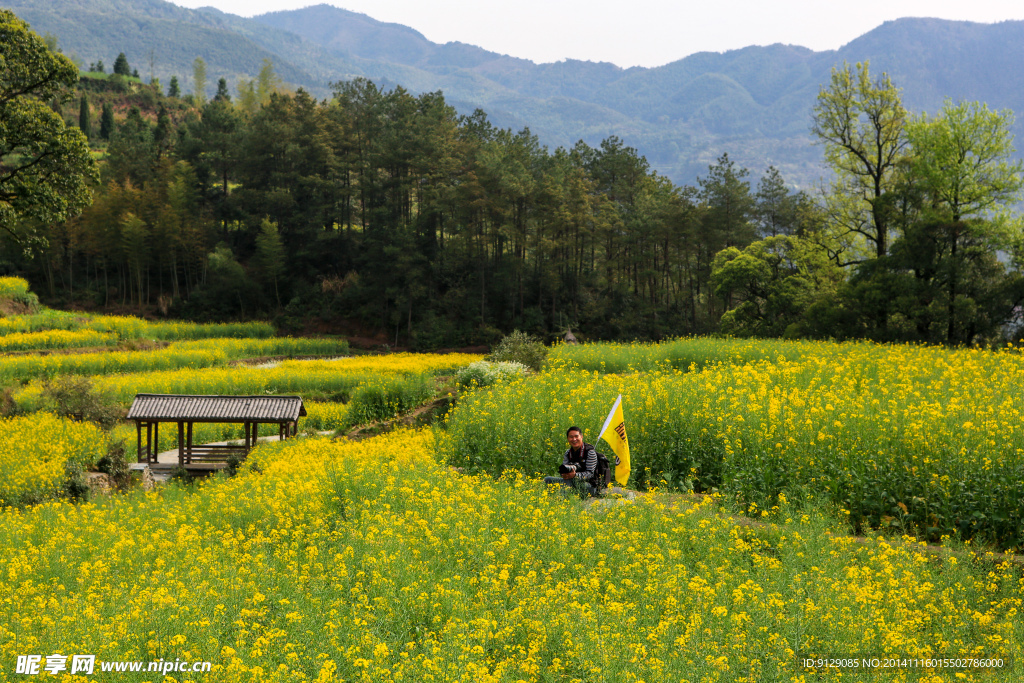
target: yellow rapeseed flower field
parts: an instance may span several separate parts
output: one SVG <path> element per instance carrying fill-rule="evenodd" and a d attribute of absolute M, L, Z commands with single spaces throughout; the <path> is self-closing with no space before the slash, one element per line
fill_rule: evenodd
<path fill-rule="evenodd" d="M 98 661 L 211 661 L 208 674 L 174 674 L 177 681 L 257 683 L 295 681 L 445 681 L 742 682 L 819 680 L 799 665 L 798 656 L 1000 657 L 1005 664 L 995 675 L 977 669 L 889 668 L 869 677 L 873 681 L 1011 681 L 1022 675 L 1022 574 L 1012 565 L 958 563 L 952 554 L 920 554 L 910 542 L 833 537 L 815 516 L 746 526 L 719 514 L 712 500 L 702 505 L 652 494 L 634 504 L 586 508 L 578 499 L 547 493 L 537 481 L 513 476 L 501 480 L 458 474 L 438 463 L 431 432 L 399 432 L 360 442 L 303 439 L 257 449 L 253 466 L 234 478 L 80 505 L 56 502 L 0 516 L 0 681 L 21 680 L 12 670 L 18 655 L 94 654 Z M 125 673 L 116 680 L 155 681 L 154 675 Z"/>
<path fill-rule="evenodd" d="M 659 484 L 725 492 L 741 507 L 771 508 L 781 492 L 792 500 L 822 499 L 848 511 L 852 525 L 914 530 L 937 540 L 941 535 L 982 536 L 1005 547 L 1024 546 L 1024 357 L 1019 353 L 866 344 L 786 343 L 797 359 L 747 360 L 732 341 L 724 343 L 726 361 L 681 369 L 658 358 L 647 373 L 605 374 L 594 368 L 594 350 L 559 349 L 552 369 L 537 377 L 482 390 L 462 400 L 449 418 L 445 455 L 453 464 L 496 474 L 509 467 L 532 474 L 552 471 L 552 453 L 563 447 L 565 427 L 577 423 L 592 440 L 616 396 L 622 394 L 633 463 L 634 483 L 641 487 Z M 593 345 L 635 358 L 618 365 L 635 366 L 660 351 L 652 345 Z M 687 342 L 676 342 L 679 356 L 685 356 Z M 711 340 L 691 342 L 707 347 Z"/>
<path fill-rule="evenodd" d="M 106 441 L 103 434 L 95 425 L 66 420 L 45 412 L 28 416 L 0 419 L 0 507 L 36 502 L 55 495 L 65 474 L 65 462 L 72 460 L 87 468 L 105 454 Z"/>
<path fill-rule="evenodd" d="M 29 283 L 24 278 L 16 277 L 0 277 L 0 296 L 7 297 L 11 297 L 28 294 L 29 289 Z"/>
<path fill-rule="evenodd" d="M 48 330 L 36 332 L 14 332 L 0 336 L 0 352 L 45 349 L 103 346 L 116 344 L 118 339 L 116 335 L 92 330 L 79 330 L 75 331 L 61 330 Z"/>

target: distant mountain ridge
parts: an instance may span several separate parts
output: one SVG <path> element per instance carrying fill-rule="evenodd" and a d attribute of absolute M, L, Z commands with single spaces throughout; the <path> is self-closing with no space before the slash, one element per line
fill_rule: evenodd
<path fill-rule="evenodd" d="M 677 183 L 693 183 L 723 151 L 758 175 L 771 163 L 790 181 L 806 187 L 821 176 L 821 151 L 810 138 L 810 117 L 816 95 L 835 64 L 870 60 L 873 74 L 888 71 L 911 111 L 937 111 L 944 98 L 976 100 L 1024 113 L 1024 20 L 987 24 L 932 19 L 903 19 L 887 22 L 835 51 L 815 52 L 806 48 L 780 44 L 716 53 L 699 53 L 657 68 L 621 68 L 612 64 L 570 60 L 542 65 L 462 43 L 434 44 L 412 28 L 326 5 L 269 13 L 248 20 L 210 8 L 190 10 L 157 0 L 15 0 L 8 6 L 32 24 L 34 30 L 58 35 L 62 48 L 86 61 L 111 60 L 122 49 L 144 77 L 149 77 L 149 51 L 154 55 L 153 73 L 165 83 L 175 73 L 189 91 L 193 58 L 203 56 L 212 88 L 221 75 L 233 83 L 257 75 L 263 59 L 271 59 L 283 79 L 320 97 L 329 96 L 331 83 L 363 75 L 386 87 L 400 85 L 413 92 L 442 90 L 447 100 L 465 114 L 482 107 L 497 125 L 519 129 L 528 126 L 547 146 L 569 146 L 580 138 L 593 145 L 614 134 L 646 155 L 653 167 Z M 1024 118 L 1015 127 L 1019 137 L 1024 130 Z"/>

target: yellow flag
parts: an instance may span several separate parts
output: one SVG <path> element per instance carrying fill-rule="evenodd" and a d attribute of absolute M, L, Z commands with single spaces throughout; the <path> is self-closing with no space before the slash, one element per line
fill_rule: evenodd
<path fill-rule="evenodd" d="M 614 463 L 614 479 L 621 485 L 626 485 L 630 472 L 630 455 L 628 442 L 625 429 L 623 413 L 621 403 L 623 398 L 619 395 L 612 408 L 598 437 L 604 439 L 611 447 L 616 456 Z"/>

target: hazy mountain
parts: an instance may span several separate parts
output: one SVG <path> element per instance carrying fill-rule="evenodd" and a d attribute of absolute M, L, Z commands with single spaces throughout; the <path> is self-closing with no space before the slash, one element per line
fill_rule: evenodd
<path fill-rule="evenodd" d="M 211 89 L 222 75 L 232 83 L 255 76 L 267 57 L 286 81 L 326 98 L 333 82 L 364 75 L 386 86 L 400 85 L 413 92 L 443 90 L 448 101 L 465 113 L 481 106 L 496 124 L 518 129 L 528 125 L 549 146 L 570 145 L 581 138 L 592 144 L 615 134 L 647 156 L 653 167 L 680 183 L 691 183 L 724 151 L 758 176 L 770 162 L 779 167 L 790 181 L 806 186 L 821 175 L 821 152 L 810 139 L 810 115 L 816 94 L 835 64 L 870 60 L 873 72 L 887 71 L 903 90 L 906 104 L 915 111 L 937 111 L 945 97 L 986 101 L 991 107 L 1024 110 L 1024 21 L 1010 21 L 992 25 L 931 19 L 904 19 L 886 23 L 835 51 L 817 52 L 794 46 L 751 47 L 723 53 L 700 53 L 660 67 L 623 69 L 611 64 L 570 60 L 542 65 L 461 43 L 435 44 L 411 28 L 325 5 L 245 19 L 209 8 L 189 10 L 158 0 L 16 0 L 8 5 L 38 31 L 57 35 L 63 49 L 87 62 L 103 59 L 109 66 L 121 50 L 146 78 L 152 53 L 154 74 L 164 82 L 175 73 L 190 90 L 192 60 L 201 55 L 207 63 Z"/>

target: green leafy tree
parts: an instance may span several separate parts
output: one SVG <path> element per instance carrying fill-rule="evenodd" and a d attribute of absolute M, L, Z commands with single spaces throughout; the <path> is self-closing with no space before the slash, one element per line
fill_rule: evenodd
<path fill-rule="evenodd" d="M 924 115 L 908 124 L 907 134 L 913 149 L 913 169 L 916 176 L 922 179 L 925 189 L 955 222 L 1003 209 L 1019 200 L 1024 181 L 1024 162 L 1013 159 L 1013 113 L 1007 110 L 991 111 L 984 103 L 972 102 L 954 103 L 947 99 L 940 114 L 932 119 Z"/>
<path fill-rule="evenodd" d="M 115 121 L 113 108 L 112 104 L 108 102 L 103 105 L 101 116 L 100 129 L 100 137 L 105 140 L 109 140 L 113 134 L 115 129 Z"/>
<path fill-rule="evenodd" d="M 213 252 L 207 255 L 206 279 L 203 285 L 203 294 L 209 302 L 209 308 L 224 316 L 245 316 L 247 303 L 251 313 L 261 299 L 259 290 L 236 259 L 230 248 L 225 243 L 219 243 Z"/>
<path fill-rule="evenodd" d="M 118 75 L 127 76 L 131 75 L 131 70 L 128 61 L 124 52 L 120 52 L 115 60 L 113 68 L 113 73 Z"/>
<path fill-rule="evenodd" d="M 105 66 L 102 60 L 98 60 L 94 64 L 90 65 L 90 72 L 105 73 Z"/>
<path fill-rule="evenodd" d="M 933 216 L 909 224 L 900 236 L 893 240 L 889 255 L 860 264 L 847 283 L 840 288 L 836 306 L 826 313 L 828 334 L 834 336 L 865 336 L 881 341 L 915 341 L 933 343 L 966 344 L 998 342 L 1018 306 L 1024 303 L 1024 281 L 1017 258 L 1006 262 L 974 231 L 964 233 L 955 259 L 950 254 L 948 218 Z M 889 317 L 885 325 L 879 324 L 883 314 Z M 954 280 L 957 284 L 955 290 L 949 286 Z"/>
<path fill-rule="evenodd" d="M 831 219 L 837 231 L 833 255 L 838 259 L 844 259 L 844 252 L 855 254 L 847 262 L 860 261 L 866 256 L 857 240 L 865 241 L 871 255 L 878 257 L 887 254 L 891 219 L 891 192 L 895 183 L 898 167 L 907 145 L 905 130 L 907 115 L 898 90 L 885 73 L 873 80 L 867 62 L 851 67 L 833 68 L 830 83 L 820 91 L 814 108 L 812 132 L 825 147 L 825 159 L 836 177 L 829 198 Z"/>
<path fill-rule="evenodd" d="M 27 248 L 26 241 L 38 236 L 20 233 L 17 227 L 23 218 L 32 218 L 44 223 L 63 221 L 81 211 L 90 202 L 89 183 L 97 178 L 97 168 L 90 154 L 86 136 L 78 128 L 69 128 L 61 117 L 46 104 L 52 101 L 65 101 L 78 78 L 78 69 L 68 58 L 50 51 L 40 37 L 29 29 L 29 25 L 8 10 L 0 9 L 0 227 Z"/>
<path fill-rule="evenodd" d="M 240 110 L 248 114 L 254 114 L 259 108 L 259 103 L 255 88 L 255 84 L 253 80 L 242 80 L 237 84 L 238 96 L 237 105 Z"/>
<path fill-rule="evenodd" d="M 271 59 L 265 58 L 260 71 L 256 80 L 256 95 L 261 106 L 266 106 L 270 99 L 271 95 L 283 92 L 283 82 L 279 76 L 275 73 Z"/>
<path fill-rule="evenodd" d="M 933 239 L 941 238 L 946 285 L 946 342 L 964 341 L 958 331 L 967 328 L 958 322 L 958 311 L 971 311 L 977 308 L 964 302 L 964 292 L 970 285 L 965 280 L 966 273 L 977 269 L 964 262 L 965 248 L 973 252 L 969 260 L 976 262 L 985 251 L 994 259 L 997 252 L 1009 250 L 1020 240 L 1019 225 L 1004 216 L 1007 207 L 1019 200 L 1024 183 L 1024 163 L 1013 159 L 1012 111 L 990 111 L 986 105 L 976 102 L 954 103 L 947 99 L 939 116 L 931 119 L 925 115 L 908 124 L 908 138 L 913 148 L 913 171 L 934 208 L 938 210 L 944 230 L 933 235 Z"/>
<path fill-rule="evenodd" d="M 169 85 L 167 96 L 174 98 L 180 98 L 181 94 L 178 78 L 176 75 L 173 75 L 170 80 Z"/>
<path fill-rule="evenodd" d="M 207 71 L 205 62 L 201 57 L 197 57 L 193 63 L 193 92 L 196 103 L 200 107 L 204 105 L 206 100 L 206 95 Z"/>
<path fill-rule="evenodd" d="M 79 124 L 79 128 L 87 138 L 92 137 L 92 128 L 89 101 L 87 95 L 83 94 L 80 99 Z"/>
<path fill-rule="evenodd" d="M 712 268 L 711 283 L 717 296 L 726 301 L 733 301 L 735 306 L 723 314 L 720 324 L 723 332 L 746 336 L 798 336 L 807 310 L 812 304 L 835 293 L 842 278 L 839 268 L 813 243 L 795 236 L 778 235 L 755 242 L 741 250 L 735 247 L 727 248 L 716 254 Z"/>

